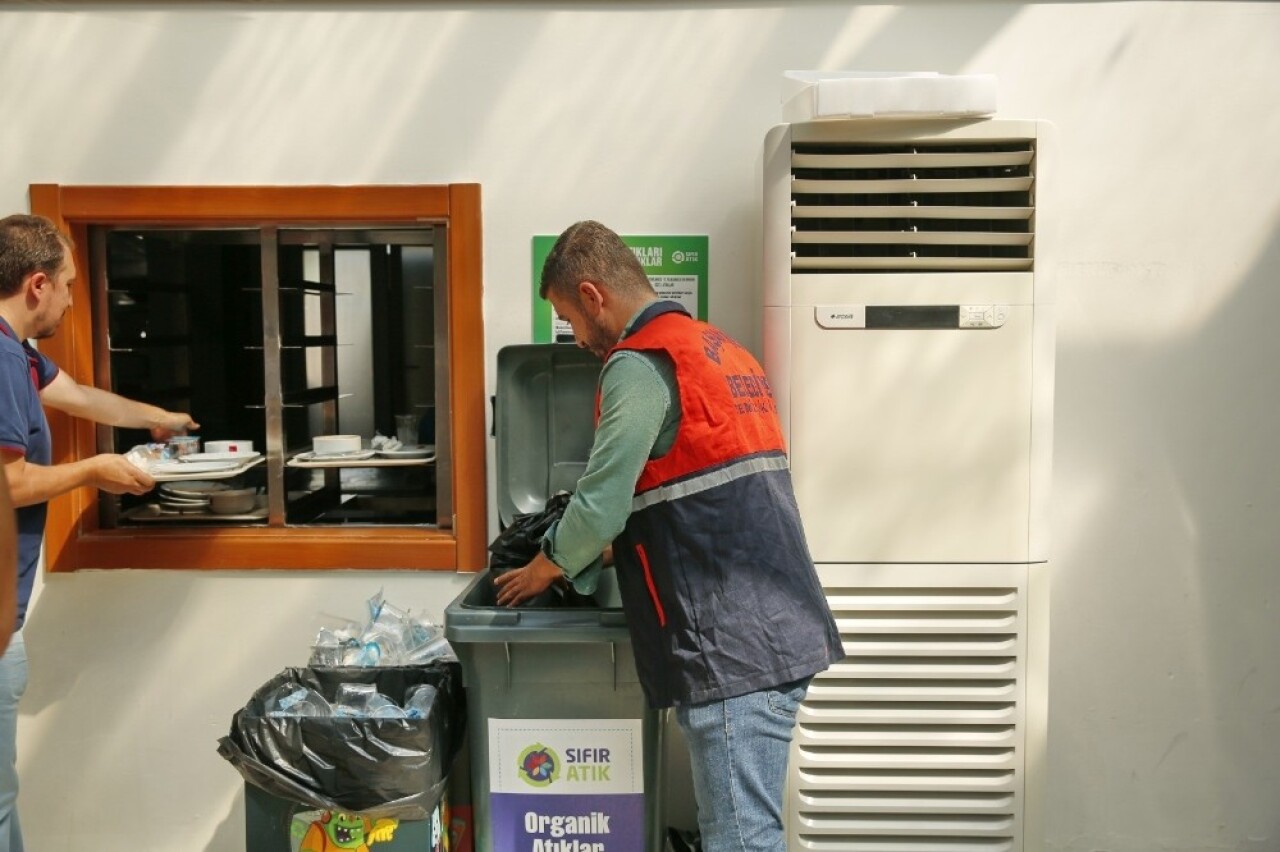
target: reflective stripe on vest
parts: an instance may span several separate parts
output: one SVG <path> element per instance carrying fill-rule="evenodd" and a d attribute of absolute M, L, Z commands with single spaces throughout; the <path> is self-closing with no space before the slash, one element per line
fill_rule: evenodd
<path fill-rule="evenodd" d="M 789 469 L 787 457 L 779 455 L 769 455 L 746 458 L 719 468 L 670 484 L 658 486 L 635 497 L 632 504 L 632 512 L 640 511 L 651 506 L 689 496 L 736 480 L 742 477 L 763 472 Z"/>

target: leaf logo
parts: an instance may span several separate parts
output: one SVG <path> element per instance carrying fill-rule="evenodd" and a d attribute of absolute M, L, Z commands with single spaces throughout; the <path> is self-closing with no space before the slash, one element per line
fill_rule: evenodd
<path fill-rule="evenodd" d="M 554 750 L 539 743 L 530 746 L 520 753 L 518 760 L 518 766 L 521 779 L 531 786 L 538 788 L 545 788 L 560 777 L 560 760 Z"/>

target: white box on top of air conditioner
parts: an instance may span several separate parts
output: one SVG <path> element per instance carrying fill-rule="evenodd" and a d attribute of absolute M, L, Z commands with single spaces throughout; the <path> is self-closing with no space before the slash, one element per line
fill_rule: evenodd
<path fill-rule="evenodd" d="M 950 75 L 930 72 L 792 71 L 784 72 L 783 118 L 792 123 L 823 119 L 862 118 L 877 116 L 975 116 L 992 114 L 996 111 L 997 78 L 990 74 Z"/>

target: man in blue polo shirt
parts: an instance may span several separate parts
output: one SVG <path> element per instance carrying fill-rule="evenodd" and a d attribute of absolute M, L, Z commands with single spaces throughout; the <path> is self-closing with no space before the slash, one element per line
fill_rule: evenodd
<path fill-rule="evenodd" d="M 17 811 L 16 739 L 17 705 L 27 683 L 27 663 L 21 632 L 32 590 L 45 526 L 47 500 L 80 487 L 94 487 L 110 493 L 144 494 L 154 486 L 153 478 L 119 454 L 101 454 L 73 462 L 52 465 L 51 437 L 43 406 L 108 425 L 148 429 L 158 439 L 199 427 L 187 414 L 171 412 L 90 386 L 80 385 L 26 341 L 53 336 L 72 301 L 71 285 L 77 274 L 70 242 L 49 220 L 38 216 L 14 215 L 0 220 L 0 459 L 17 517 L 18 537 L 16 623 L 11 641 L 0 662 L 0 852 L 19 852 L 23 846 Z"/>

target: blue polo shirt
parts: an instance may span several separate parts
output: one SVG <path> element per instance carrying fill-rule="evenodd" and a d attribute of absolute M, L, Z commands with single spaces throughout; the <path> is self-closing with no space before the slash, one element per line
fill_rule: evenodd
<path fill-rule="evenodd" d="M 21 452 L 28 462 L 46 466 L 51 464 L 51 434 L 38 393 L 58 375 L 58 366 L 24 341 L 19 341 L 10 326 L 0 317 L 0 452 Z M 47 503 L 41 503 L 16 509 L 18 536 L 18 573 L 17 628 L 23 626 L 34 583 L 46 521 Z"/>

